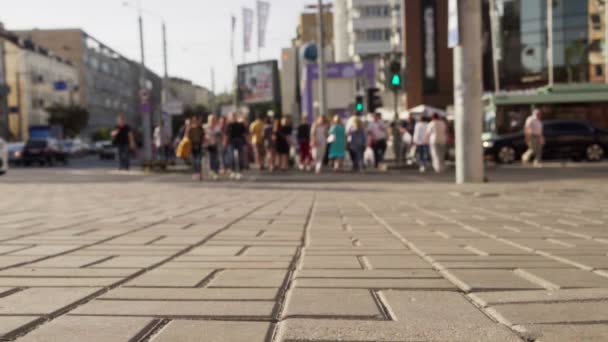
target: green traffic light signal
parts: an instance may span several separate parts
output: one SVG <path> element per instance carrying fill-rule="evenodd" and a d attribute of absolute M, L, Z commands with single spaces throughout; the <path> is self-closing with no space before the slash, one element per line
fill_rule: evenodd
<path fill-rule="evenodd" d="M 357 103 L 356 106 L 356 111 L 358 112 L 362 112 L 363 110 L 363 103 Z"/>
<path fill-rule="evenodd" d="M 393 74 L 391 81 L 391 85 L 395 87 L 400 87 L 401 85 L 401 76 L 398 74 Z"/>

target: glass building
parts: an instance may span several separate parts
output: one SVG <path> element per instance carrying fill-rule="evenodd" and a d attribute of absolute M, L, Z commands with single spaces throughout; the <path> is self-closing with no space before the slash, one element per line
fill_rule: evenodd
<path fill-rule="evenodd" d="M 548 80 L 547 37 L 547 0 L 496 0 L 499 19 L 498 35 L 501 84 L 503 89 L 514 89 L 529 88 L 546 85 Z M 603 13 L 604 0 L 553 0 L 553 47 L 554 79 L 555 83 L 578 83 L 603 81 L 603 61 L 592 55 L 599 53 L 603 55 L 603 33 L 598 40 L 598 34 L 603 32 L 603 14 L 599 12 L 600 6 Z"/>

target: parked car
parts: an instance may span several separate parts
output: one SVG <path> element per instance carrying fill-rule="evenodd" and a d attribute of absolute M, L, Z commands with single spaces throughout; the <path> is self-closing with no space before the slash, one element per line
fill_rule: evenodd
<path fill-rule="evenodd" d="M 593 126 L 587 122 L 572 120 L 556 120 L 543 122 L 544 131 L 545 145 L 543 148 L 543 159 L 549 160 L 556 159 L 569 159 L 595 161 L 600 161 L 605 157 L 608 150 L 608 130 L 598 128 Z M 527 149 L 527 146 L 523 132 L 491 137 L 483 141 L 483 145 L 486 157 L 493 159 L 500 163 L 512 163 L 521 158 Z"/>
<path fill-rule="evenodd" d="M 96 149 L 100 160 L 114 160 L 116 156 L 116 151 L 115 147 L 112 143 L 111 141 L 101 141 L 96 143 Z"/>
<path fill-rule="evenodd" d="M 60 142 L 61 148 L 72 157 L 82 157 L 88 153 L 86 144 L 79 139 L 68 139 Z"/>
<path fill-rule="evenodd" d="M 49 138 L 47 139 L 30 139 L 25 145 L 23 152 L 23 164 L 27 166 L 31 165 L 33 163 L 37 163 L 40 165 L 46 165 L 53 166 L 57 161 L 67 166 L 68 160 L 68 153 L 63 150 L 57 140 Z"/>
<path fill-rule="evenodd" d="M 0 140 L 0 175 L 4 174 L 8 171 L 9 161 L 8 145 L 1 137 Z"/>
<path fill-rule="evenodd" d="M 9 158 L 8 156 L 9 165 L 22 165 L 23 151 L 25 144 L 26 143 L 21 142 L 17 142 L 15 143 L 9 143 L 8 146 L 8 150 Z"/>

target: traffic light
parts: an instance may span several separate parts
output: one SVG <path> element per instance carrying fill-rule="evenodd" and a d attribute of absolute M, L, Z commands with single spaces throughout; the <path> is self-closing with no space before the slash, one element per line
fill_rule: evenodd
<path fill-rule="evenodd" d="M 401 62 L 397 61 L 398 60 L 393 60 L 389 65 L 388 71 L 388 75 L 387 79 L 389 83 L 390 88 L 395 91 L 401 90 L 403 88 L 402 73 L 402 69 Z"/>
<path fill-rule="evenodd" d="M 363 96 L 357 95 L 359 96 L 356 96 L 355 108 L 357 115 L 359 115 L 363 113 L 364 109 L 364 100 Z"/>
<path fill-rule="evenodd" d="M 377 109 L 383 106 L 383 102 L 380 93 L 380 89 L 376 88 L 370 88 L 367 90 L 368 110 L 371 113 L 375 113 L 376 109 Z"/>

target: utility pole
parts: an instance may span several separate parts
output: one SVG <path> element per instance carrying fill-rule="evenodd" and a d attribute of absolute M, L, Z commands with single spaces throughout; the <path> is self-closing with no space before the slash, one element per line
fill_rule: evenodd
<path fill-rule="evenodd" d="M 401 141 L 402 143 L 399 124 L 399 90 L 396 86 L 393 91 L 394 93 L 394 115 L 392 128 L 393 150 L 395 157 L 395 161 L 399 166 L 401 163 Z M 390 0 L 392 40 L 391 38 L 392 56 L 393 62 L 398 61 L 398 51 L 400 40 L 398 25 L 398 20 L 399 20 L 397 8 L 397 0 Z M 398 73 L 401 73 L 402 65 Z"/>
<path fill-rule="evenodd" d="M 146 96 L 148 91 L 146 88 L 146 78 L 145 55 L 144 42 L 143 21 L 141 4 L 141 0 L 138 0 L 137 4 L 139 32 L 140 48 L 141 60 L 139 73 L 140 85 L 140 112 L 142 120 L 143 135 L 144 155 L 144 160 L 152 160 L 151 135 L 152 135 L 151 128 L 149 96 Z"/>
<path fill-rule="evenodd" d="M 169 120 L 169 122 L 163 123 L 163 119 L 165 112 L 168 108 L 169 97 L 168 90 L 168 64 L 167 43 L 166 23 L 163 19 L 162 24 L 163 50 L 163 55 L 164 75 L 162 85 L 162 104 L 160 113 L 160 117 L 158 122 L 159 126 L 160 145 L 162 150 L 164 151 L 165 145 L 165 133 L 168 129 L 172 133 L 172 120 Z M 166 153 L 162 152 L 161 155 L 166 157 Z"/>
<path fill-rule="evenodd" d="M 23 121 L 22 117 L 23 113 L 22 99 L 21 80 L 21 74 L 18 70 L 16 73 L 16 78 L 17 106 L 16 106 L 18 110 L 18 140 L 21 141 L 23 140 L 23 134 L 22 129 Z"/>
<path fill-rule="evenodd" d="M 324 6 L 322 0 L 318 0 L 318 7 L 317 20 L 318 24 L 317 28 L 318 46 L 318 57 L 319 91 L 319 111 L 318 115 L 326 115 L 328 110 L 327 101 L 327 95 L 326 70 L 326 66 L 324 46 L 324 39 L 325 35 L 324 24 Z"/>
<path fill-rule="evenodd" d="M 500 90 L 499 56 L 498 53 L 499 50 L 498 45 L 498 30 L 499 18 L 498 11 L 496 7 L 496 0 L 490 0 L 490 9 L 491 29 L 492 51 L 493 68 L 494 88 L 495 92 L 499 92 Z"/>
<path fill-rule="evenodd" d="M 454 89 L 455 111 L 456 155 L 456 180 L 458 184 L 483 182 L 484 177 L 483 151 L 481 142 L 482 130 L 482 75 L 481 0 L 460 0 L 458 4 L 460 35 L 460 43 L 453 48 L 454 64 Z"/>
<path fill-rule="evenodd" d="M 547 0 L 547 45 L 546 54 L 547 52 L 548 85 L 552 87 L 554 84 L 554 70 L 553 41 L 553 0 Z"/>

